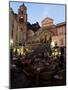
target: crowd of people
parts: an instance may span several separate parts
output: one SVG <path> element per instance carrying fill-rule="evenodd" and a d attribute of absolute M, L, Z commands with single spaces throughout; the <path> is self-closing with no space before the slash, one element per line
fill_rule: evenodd
<path fill-rule="evenodd" d="M 56 56 L 55 58 L 54 56 L 51 55 L 49 55 L 49 53 L 48 52 L 42 52 L 42 53 L 25 53 L 24 57 L 23 55 L 20 54 L 19 56 L 17 52 L 14 53 L 12 52 L 12 49 L 10 53 L 10 58 L 12 59 L 10 61 L 12 65 L 12 63 L 15 63 L 16 66 L 21 69 L 23 68 L 23 66 L 25 66 L 26 65 L 27 66 L 28 65 L 40 67 L 39 66 L 45 67 L 47 65 L 51 66 L 52 65 L 52 68 L 55 65 L 55 68 L 57 66 L 57 68 L 60 67 L 60 68 L 63 68 L 64 65 L 65 65 L 65 57 L 64 57 L 64 54 L 61 54 L 60 56 Z M 45 53 L 48 53 L 48 54 L 45 54 Z M 57 66 L 58 63 L 58 66 Z M 57 69 L 56 70 L 57 70 Z"/>
<path fill-rule="evenodd" d="M 11 49 L 10 51 L 10 60 L 11 58 L 10 63 L 11 66 L 10 67 L 11 74 L 13 77 L 12 73 L 16 71 L 19 72 L 24 72 L 26 76 L 30 76 L 30 79 L 32 76 L 33 80 L 36 79 L 35 82 L 39 82 L 38 79 L 39 81 L 38 76 L 39 76 L 41 72 L 42 75 L 45 71 L 47 73 L 51 72 L 52 74 L 52 76 L 57 75 L 59 71 L 60 73 L 63 69 L 64 71 L 63 72 L 65 73 L 65 62 L 66 64 L 65 60 L 65 56 L 66 55 L 62 54 L 59 56 L 57 56 L 55 57 L 50 54 L 50 56 L 48 52 L 35 53 L 31 52 L 33 53 L 25 53 L 25 55 L 21 55 L 21 53 L 19 56 L 17 52 L 13 53 Z"/>

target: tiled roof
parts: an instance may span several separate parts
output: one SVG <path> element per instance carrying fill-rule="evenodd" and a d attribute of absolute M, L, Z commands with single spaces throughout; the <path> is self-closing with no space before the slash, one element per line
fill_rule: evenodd
<path fill-rule="evenodd" d="M 66 22 L 63 22 L 56 24 L 56 27 L 58 27 L 66 24 Z"/>

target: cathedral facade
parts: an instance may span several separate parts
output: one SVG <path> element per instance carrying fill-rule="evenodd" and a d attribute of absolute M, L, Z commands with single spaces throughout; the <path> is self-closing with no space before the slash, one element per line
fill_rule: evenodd
<path fill-rule="evenodd" d="M 27 23 L 28 21 L 27 8 L 23 3 L 19 8 L 18 11 L 18 15 L 17 13 L 16 15 L 10 7 L 9 18 L 9 26 L 10 32 L 9 30 L 10 35 L 9 33 L 10 37 L 10 40 L 14 41 L 12 43 L 13 47 L 18 47 L 16 48 L 20 47 L 25 46 L 29 47 L 27 46 L 32 45 L 34 46 L 40 43 L 45 42 L 46 42 L 46 41 L 50 43 L 52 42 L 57 43 L 57 45 L 61 47 L 61 46 L 65 47 L 65 40 L 66 30 L 65 26 L 66 28 L 66 24 L 65 22 L 55 25 L 53 22 L 54 20 L 48 17 L 45 18 L 41 23 L 41 27 L 37 30 L 35 31 L 37 32 L 33 32 L 33 30 L 31 29 L 28 30 L 28 26 Z M 60 36 L 60 32 L 62 32 L 61 34 Z M 62 45 L 61 43 L 62 41 Z"/>

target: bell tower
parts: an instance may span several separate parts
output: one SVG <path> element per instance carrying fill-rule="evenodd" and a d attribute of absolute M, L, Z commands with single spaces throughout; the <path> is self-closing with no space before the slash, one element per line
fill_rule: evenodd
<path fill-rule="evenodd" d="M 24 3 L 19 7 L 18 12 L 17 20 L 18 22 L 18 45 L 22 45 L 21 46 L 26 44 L 27 36 L 27 9 L 25 5 L 24 4 Z"/>

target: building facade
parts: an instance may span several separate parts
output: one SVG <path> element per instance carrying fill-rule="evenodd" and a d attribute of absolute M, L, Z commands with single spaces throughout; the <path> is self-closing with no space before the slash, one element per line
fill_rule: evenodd
<path fill-rule="evenodd" d="M 9 25 L 10 33 L 10 40 L 13 40 L 13 43 L 12 43 L 14 47 L 18 47 L 23 46 L 29 44 L 34 44 L 41 43 L 43 40 L 43 42 L 48 41 L 49 43 L 53 42 L 54 45 L 57 44 L 57 46 L 61 47 L 65 47 L 65 43 L 66 39 L 65 41 L 66 37 L 65 39 L 66 33 L 66 23 L 64 22 L 60 23 L 55 25 L 54 22 L 54 20 L 48 17 L 47 17 L 41 22 L 41 26 L 37 31 L 36 29 L 36 33 L 35 31 L 34 33 L 32 29 L 29 29 L 28 31 L 27 26 L 28 19 L 27 15 L 28 17 L 27 12 L 27 8 L 24 4 L 20 6 L 18 10 L 18 14 L 15 14 L 11 8 L 10 10 L 9 21 L 10 27 Z"/>
<path fill-rule="evenodd" d="M 10 7 L 9 18 L 9 32 L 10 44 L 14 46 L 16 45 L 17 39 L 17 13 L 16 15 Z"/>
<path fill-rule="evenodd" d="M 24 4 L 20 6 L 18 10 L 18 14 L 15 14 L 13 11 L 12 9 L 12 11 L 10 10 L 9 20 L 10 24 L 9 29 L 10 27 L 10 39 L 13 40 L 13 45 L 14 47 L 18 46 L 16 47 L 21 46 L 26 44 L 27 36 L 27 9 L 25 5 Z"/>
<path fill-rule="evenodd" d="M 62 47 L 66 47 L 66 22 L 62 22 L 55 25 L 54 24 L 53 20 L 54 22 L 54 20 L 48 17 L 46 17 L 42 22 L 42 27 L 45 27 L 45 29 L 53 33 L 52 38 L 52 42 L 55 44 L 53 45 L 57 44 L 57 46 Z"/>

